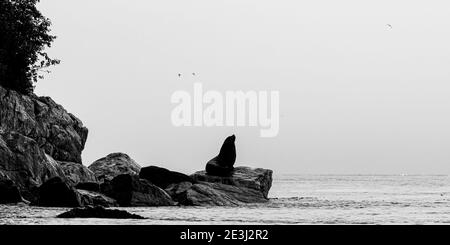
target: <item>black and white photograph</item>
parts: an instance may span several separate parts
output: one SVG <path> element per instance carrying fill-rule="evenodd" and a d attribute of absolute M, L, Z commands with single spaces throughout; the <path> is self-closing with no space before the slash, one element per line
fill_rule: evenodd
<path fill-rule="evenodd" d="M 429 226 L 450 225 L 450 2 L 437 0 L 319 0 L 315 1 L 273 0 L 125 0 L 0 0 L 0 226 L 157 226 L 161 229 L 183 228 L 174 234 L 178 240 L 203 240 L 212 244 L 215 239 L 247 240 L 267 240 L 273 237 L 269 227 L 336 226 Z M 203 232 L 200 227 L 225 227 L 222 234 Z M 227 226 L 259 228 L 227 231 Z"/>

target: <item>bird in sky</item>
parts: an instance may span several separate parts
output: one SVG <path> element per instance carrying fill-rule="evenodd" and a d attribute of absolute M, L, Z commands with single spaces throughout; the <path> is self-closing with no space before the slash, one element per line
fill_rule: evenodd
<path fill-rule="evenodd" d="M 196 76 L 196 73 L 192 73 L 193 76 Z"/>
<path fill-rule="evenodd" d="M 386 25 L 392 29 L 393 28 L 391 24 L 388 24 Z"/>
<path fill-rule="evenodd" d="M 181 77 L 182 75 L 183 74 L 178 74 L 178 77 Z"/>

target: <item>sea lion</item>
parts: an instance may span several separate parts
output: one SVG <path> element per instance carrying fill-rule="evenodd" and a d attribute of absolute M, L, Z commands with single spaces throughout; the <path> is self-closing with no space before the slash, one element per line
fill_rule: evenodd
<path fill-rule="evenodd" d="M 220 176 L 228 176 L 233 172 L 234 168 L 234 164 L 236 160 L 235 135 L 231 135 L 224 142 L 221 148 L 219 155 L 209 161 L 206 165 L 206 170 L 207 174 L 211 175 Z"/>

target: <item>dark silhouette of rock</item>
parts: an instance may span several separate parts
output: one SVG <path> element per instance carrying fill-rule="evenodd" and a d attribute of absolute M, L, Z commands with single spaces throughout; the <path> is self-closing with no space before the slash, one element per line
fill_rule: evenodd
<path fill-rule="evenodd" d="M 268 198 L 268 194 L 270 189 L 272 185 L 272 177 L 273 171 L 271 170 L 259 168 L 254 169 L 247 167 L 236 167 L 233 172 L 231 176 L 224 177 L 214 176 L 209 175 L 204 171 L 199 171 L 190 176 L 196 181 L 201 182 L 217 183 L 227 185 L 229 185 L 256 190 L 262 194 L 264 198 Z"/>
<path fill-rule="evenodd" d="M 104 182 L 106 180 L 111 180 L 119 175 L 126 174 L 138 175 L 140 171 L 141 167 L 132 159 L 126 154 L 122 153 L 112 153 L 103 158 L 100 159 L 91 164 L 88 168 L 92 171 L 100 182 Z"/>
<path fill-rule="evenodd" d="M 39 97 L 33 94 L 23 95 L 11 90 L 0 87 L 0 176 L 7 176 L 18 188 L 24 198 L 34 202 L 37 197 L 34 190 L 51 178 L 56 177 L 64 178 L 64 173 L 56 161 L 65 161 L 81 163 L 81 154 L 87 138 L 88 131 L 78 119 L 48 97 Z"/>
<path fill-rule="evenodd" d="M 150 167 L 145 167 L 140 170 L 139 176 L 141 179 L 145 179 L 152 183 L 153 184 L 163 189 L 167 188 L 170 184 L 174 184 L 184 182 L 193 182 L 192 178 L 184 174 L 177 172 L 171 171 L 167 169 L 154 166 L 148 166 Z"/>
<path fill-rule="evenodd" d="M 260 203 L 268 201 L 268 193 L 271 187 L 272 181 L 272 171 L 264 169 L 253 169 L 246 167 L 238 167 L 233 171 L 232 175 L 226 177 L 214 176 L 209 175 L 204 171 L 198 172 L 190 176 L 197 182 L 194 184 L 186 182 L 170 185 L 166 190 L 172 197 L 176 201 L 183 205 L 206 206 L 233 206 L 248 203 Z"/>
<path fill-rule="evenodd" d="M 69 184 L 68 181 L 62 179 L 58 177 L 56 177 L 49 180 L 42 185 L 38 189 L 38 199 L 35 204 L 39 206 L 48 207 L 81 207 L 91 205 L 98 205 L 106 207 L 113 207 L 118 206 L 117 202 L 113 199 L 102 194 L 96 192 L 84 190 L 80 190 L 76 189 Z"/>
<path fill-rule="evenodd" d="M 39 187 L 38 191 L 39 193 L 39 198 L 37 204 L 38 206 L 51 207 L 81 207 L 82 203 L 80 194 L 71 186 L 66 182 L 58 177 L 56 177 L 49 180 Z"/>
<path fill-rule="evenodd" d="M 22 201 L 22 196 L 21 198 L 20 192 L 17 186 L 14 185 L 13 181 L 6 179 L 1 179 L 0 177 L 0 204 L 18 203 Z"/>
<path fill-rule="evenodd" d="M 63 170 L 66 177 L 70 184 L 74 186 L 78 185 L 79 183 L 94 182 L 98 182 L 96 177 L 94 173 L 85 166 L 81 164 L 70 162 L 62 162 L 60 161 L 58 162 Z"/>
<path fill-rule="evenodd" d="M 112 207 L 117 207 L 118 205 L 117 201 L 102 194 L 95 192 L 84 190 L 77 190 L 79 189 L 75 190 L 79 193 L 81 200 L 82 207 L 83 206 L 93 206 Z"/>
<path fill-rule="evenodd" d="M 138 206 L 171 206 L 176 204 L 166 192 L 155 185 L 144 179 L 140 179 L 138 175 L 123 174 L 116 177 L 110 182 L 104 182 L 101 186 L 101 191 L 106 195 L 117 200 L 118 204 L 123 207 Z"/>
<path fill-rule="evenodd" d="M 231 174 L 234 168 L 234 164 L 236 159 L 235 136 L 236 135 L 232 135 L 225 140 L 221 148 L 219 155 L 209 161 L 206 165 L 206 171 L 209 175 L 222 176 L 227 176 Z"/>
<path fill-rule="evenodd" d="M 61 214 L 56 217 L 61 218 L 91 218 L 114 219 L 145 219 L 145 218 L 139 215 L 129 213 L 129 212 L 122 210 L 116 210 L 106 209 L 102 207 L 97 206 L 95 207 L 76 208 Z"/>
<path fill-rule="evenodd" d="M 100 192 L 100 184 L 96 182 L 83 182 L 76 185 L 75 188 L 80 190 L 84 190 L 96 192 Z"/>
<path fill-rule="evenodd" d="M 19 133 L 13 132 L 0 133 L 0 176 L 4 176 L 13 182 L 19 189 L 22 196 L 29 201 L 35 201 L 37 197 L 36 196 L 35 189 L 37 188 L 50 178 L 57 177 L 65 178 L 64 172 L 60 166 L 52 157 L 48 155 L 41 149 L 36 141 Z"/>

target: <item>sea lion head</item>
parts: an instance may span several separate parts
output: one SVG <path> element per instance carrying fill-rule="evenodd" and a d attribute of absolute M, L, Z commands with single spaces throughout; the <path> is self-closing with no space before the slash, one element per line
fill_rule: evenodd
<path fill-rule="evenodd" d="M 237 136 L 234 135 L 227 137 L 222 146 L 219 154 L 217 157 L 220 166 L 229 167 L 233 167 L 234 164 L 236 159 L 236 152 L 235 141 L 236 137 Z"/>
<path fill-rule="evenodd" d="M 227 137 L 224 143 L 225 144 L 233 144 L 235 143 L 235 139 L 236 139 L 235 135 L 233 135 L 228 137 Z"/>

